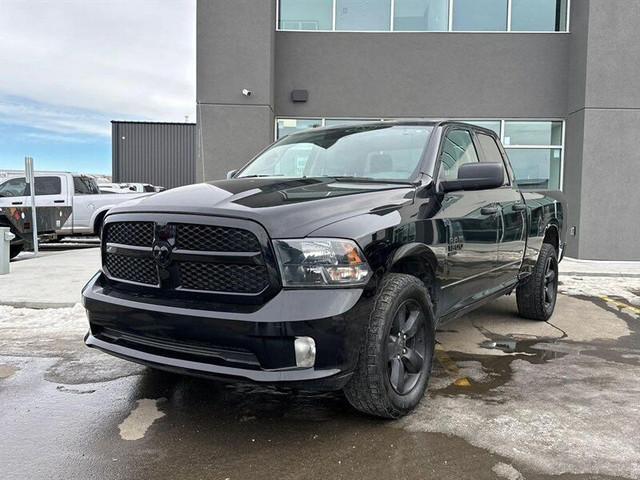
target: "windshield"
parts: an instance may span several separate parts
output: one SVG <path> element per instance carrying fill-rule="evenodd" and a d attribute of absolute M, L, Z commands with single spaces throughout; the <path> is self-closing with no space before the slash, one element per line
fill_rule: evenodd
<path fill-rule="evenodd" d="M 237 178 L 256 176 L 278 176 L 299 178 L 304 177 L 348 177 L 386 180 L 408 180 L 413 177 L 418 167 L 432 130 L 432 126 L 365 125 L 299 133 L 283 139 L 257 157 L 238 174 Z"/>

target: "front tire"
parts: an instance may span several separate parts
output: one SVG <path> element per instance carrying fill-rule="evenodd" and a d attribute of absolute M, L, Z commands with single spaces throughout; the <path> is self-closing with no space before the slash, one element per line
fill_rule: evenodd
<path fill-rule="evenodd" d="M 549 319 L 553 313 L 556 304 L 558 284 L 558 263 L 556 250 L 551 244 L 543 243 L 538 259 L 533 272 L 525 282 L 517 287 L 516 291 L 516 295 L 518 310 L 521 317 L 534 320 L 545 321 Z"/>
<path fill-rule="evenodd" d="M 384 279 L 374 304 L 354 375 L 346 386 L 344 392 L 351 405 L 362 412 L 385 418 L 398 418 L 410 412 L 423 397 L 430 374 L 435 343 L 434 319 L 432 306 L 427 288 L 420 280 L 410 275 L 398 274 L 388 274 Z"/>

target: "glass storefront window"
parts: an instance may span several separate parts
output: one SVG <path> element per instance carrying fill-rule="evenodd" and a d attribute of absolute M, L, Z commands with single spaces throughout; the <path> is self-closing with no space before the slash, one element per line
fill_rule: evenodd
<path fill-rule="evenodd" d="M 448 30 L 448 0 L 395 0 L 393 26 L 393 31 L 444 31 Z"/>
<path fill-rule="evenodd" d="M 567 0 L 512 0 L 511 15 L 511 31 L 566 31 L 567 9 Z"/>
<path fill-rule="evenodd" d="M 282 30 L 333 30 L 333 0 L 279 0 L 279 24 L 278 28 Z"/>
<path fill-rule="evenodd" d="M 452 14 L 453 26 L 453 31 L 507 31 L 507 0 L 453 0 L 453 10 Z"/>
<path fill-rule="evenodd" d="M 506 150 L 516 178 L 519 187 L 526 189 L 560 189 L 561 156 L 561 150 L 557 148 L 545 149 L 546 148 L 528 149 L 523 149 L 507 148 Z"/>
<path fill-rule="evenodd" d="M 337 0 L 336 5 L 336 30 L 359 31 L 390 31 L 390 23 L 391 0 Z"/>
<path fill-rule="evenodd" d="M 504 146 L 517 145 L 541 145 L 558 146 L 562 144 L 562 122 L 538 121 L 505 121 L 504 142 Z"/>
<path fill-rule="evenodd" d="M 324 125 L 326 126 L 330 126 L 343 125 L 362 122 L 371 121 L 373 121 L 369 119 L 326 119 Z"/>
<path fill-rule="evenodd" d="M 421 32 L 450 31 L 520 31 L 567 32 L 568 0 L 306 0 L 278 0 L 278 30 L 316 31 L 369 31 L 374 32 L 407 31 Z"/>
<path fill-rule="evenodd" d="M 526 189 L 561 189 L 561 178 L 563 154 L 563 122 L 546 120 L 498 120 L 460 120 L 466 123 L 477 125 L 490 129 L 497 133 L 506 149 L 519 185 Z M 377 121 L 381 119 L 360 119 L 318 118 L 310 119 L 278 118 L 277 123 L 277 138 L 302 130 L 322 126 L 332 126 L 367 121 Z M 297 155 L 294 163 L 297 170 L 303 164 L 301 155 Z M 500 136 L 503 129 L 504 135 Z"/>
<path fill-rule="evenodd" d="M 322 119 L 319 118 L 315 119 L 277 119 L 277 138 L 280 138 L 286 135 L 311 128 L 316 128 L 322 126 Z"/>

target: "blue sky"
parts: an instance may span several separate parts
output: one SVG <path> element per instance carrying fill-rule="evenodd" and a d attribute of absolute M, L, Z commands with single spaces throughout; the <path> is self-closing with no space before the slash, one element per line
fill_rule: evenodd
<path fill-rule="evenodd" d="M 195 120 L 195 0 L 171 1 L 156 0 L 130 1 L 75 0 L 42 2 L 2 0 L 0 4 L 0 169 L 23 168 L 25 156 L 32 156 L 37 169 L 72 171 L 109 174 L 111 170 L 111 120 L 174 121 Z"/>

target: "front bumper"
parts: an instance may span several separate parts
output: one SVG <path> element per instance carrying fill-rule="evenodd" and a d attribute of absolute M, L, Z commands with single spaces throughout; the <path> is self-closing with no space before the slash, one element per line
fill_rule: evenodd
<path fill-rule="evenodd" d="M 87 311 L 90 327 L 84 342 L 90 347 L 97 348 L 118 357 L 157 368 L 194 375 L 324 390 L 340 389 L 345 385 L 354 370 L 372 300 L 362 289 L 282 290 L 264 305 L 251 307 L 196 304 L 145 298 L 113 290 L 102 273 L 97 273 L 83 289 L 83 303 Z M 295 360 L 294 341 L 297 336 L 308 336 L 315 340 L 317 353 L 314 368 L 297 368 Z"/>

